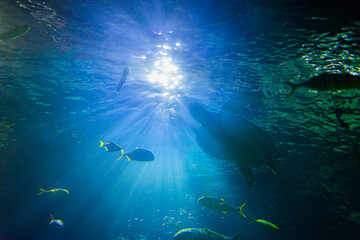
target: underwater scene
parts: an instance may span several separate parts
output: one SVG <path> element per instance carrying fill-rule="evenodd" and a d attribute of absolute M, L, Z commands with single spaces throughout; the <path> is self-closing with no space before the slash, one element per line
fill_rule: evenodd
<path fill-rule="evenodd" d="M 231 240 L 358 240 L 360 236 L 360 1 L 304 0 L 82 0 L 0 0 L 0 240 Z"/>

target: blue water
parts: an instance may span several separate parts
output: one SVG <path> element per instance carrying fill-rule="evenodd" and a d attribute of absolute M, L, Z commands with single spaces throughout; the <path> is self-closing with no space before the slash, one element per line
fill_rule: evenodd
<path fill-rule="evenodd" d="M 0 33 L 19 25 L 28 24 L 31 30 L 17 39 L 0 42 L 0 240 L 29 239 L 171 239 L 181 228 L 207 228 L 230 237 L 243 230 L 242 239 L 328 239 L 359 239 L 360 166 L 353 149 L 359 138 L 360 90 L 317 92 L 299 88 L 290 98 L 286 98 L 289 89 L 283 82 L 300 83 L 322 72 L 360 74 L 360 4 L 356 1 L 252 1 L 248 0 L 230 1 L 73 1 L 1 0 L 0 5 Z M 197 125 L 187 110 L 188 103 L 199 102 L 212 112 L 218 112 L 224 104 L 240 95 L 251 100 L 253 96 L 261 99 L 241 108 L 238 113 L 244 118 L 268 132 L 278 146 L 271 157 L 280 174 L 275 175 L 265 166 L 253 166 L 255 185 L 253 189 L 248 186 L 234 163 L 209 156 L 197 145 L 193 129 Z M 277 225 L 281 230 L 273 231 L 251 223 L 236 212 L 224 214 L 202 207 L 196 199 L 209 195 L 220 198 L 237 207 L 246 202 L 244 212 L 250 216 L 267 220 Z M 116 160 L 122 154 L 107 152 L 99 146 L 99 140 L 115 142 L 127 152 L 138 147 L 150 150 L 156 158 L 151 162 Z M 37 195 L 41 189 L 65 188 L 71 193 L 67 196 Z M 343 109 L 342 119 L 350 125 L 349 129 L 342 128 L 335 114 L 335 109 Z M 64 229 L 49 224 L 51 214 L 64 222 Z M 123 71 L 128 66 L 129 74 L 118 94 L 117 90 Z"/>

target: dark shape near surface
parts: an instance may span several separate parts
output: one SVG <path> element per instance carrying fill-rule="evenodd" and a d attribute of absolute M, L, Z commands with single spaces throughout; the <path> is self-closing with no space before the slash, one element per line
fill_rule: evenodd
<path fill-rule="evenodd" d="M 124 154 L 124 155 L 128 160 L 129 161 L 135 160 L 136 161 L 141 161 L 146 162 L 155 160 L 154 159 L 154 157 L 153 153 L 145 149 L 137 148 L 129 152 Z M 122 157 L 122 156 L 118 159 L 116 160 L 120 160 Z"/>
<path fill-rule="evenodd" d="M 240 235 L 242 234 L 242 231 L 241 231 L 237 233 L 233 236 L 232 237 L 228 237 L 224 235 L 218 233 L 206 228 L 187 228 L 181 230 L 174 235 L 174 240 L 235 240 L 240 239 Z"/>
<path fill-rule="evenodd" d="M 234 161 L 244 177 L 248 185 L 252 187 L 254 183 L 253 173 L 249 165 L 254 164 L 266 165 L 272 169 L 275 174 L 277 172 L 270 156 L 275 150 L 275 144 L 272 138 L 263 130 L 246 120 L 228 113 L 212 113 L 208 111 L 199 104 L 194 103 L 187 106 L 192 117 L 202 125 L 195 130 L 197 144 L 202 148 L 204 152 L 212 156 L 220 159 Z"/>
<path fill-rule="evenodd" d="M 125 82 L 127 77 L 129 73 L 129 68 L 127 67 L 125 68 L 124 68 L 122 76 L 119 82 L 117 90 L 117 94 L 119 93 L 121 88 Z"/>
<path fill-rule="evenodd" d="M 325 73 L 318 75 L 303 83 L 297 84 L 286 82 L 284 83 L 291 87 L 291 89 L 287 97 L 290 97 L 297 87 L 304 87 L 312 89 L 319 91 L 340 90 L 343 89 L 360 89 L 360 77 L 349 74 L 334 74 Z"/>
<path fill-rule="evenodd" d="M 105 148 L 107 152 L 113 152 L 122 151 L 121 147 L 115 144 L 116 143 L 109 142 L 105 143 L 100 140 L 100 146 L 99 146 L 100 148 L 103 147 Z"/>
<path fill-rule="evenodd" d="M 30 26 L 26 25 L 22 25 L 17 27 L 16 27 L 10 30 L 0 34 L 0 41 L 4 41 L 8 40 L 15 39 L 23 35 L 29 31 L 30 30 Z"/>

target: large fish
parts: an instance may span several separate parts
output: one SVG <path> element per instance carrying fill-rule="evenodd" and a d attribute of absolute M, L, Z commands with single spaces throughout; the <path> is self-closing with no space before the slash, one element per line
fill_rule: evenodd
<path fill-rule="evenodd" d="M 304 87 L 312 89 L 319 91 L 340 90 L 343 89 L 360 89 L 360 76 L 356 76 L 348 74 L 334 74 L 324 73 L 319 75 L 318 75 L 303 83 L 297 84 L 286 82 L 284 82 L 292 88 L 287 96 L 288 97 L 290 97 L 297 87 Z"/>
<path fill-rule="evenodd" d="M 0 41 L 4 41 L 8 40 L 15 39 L 23 35 L 29 31 L 30 30 L 30 26 L 26 25 L 22 25 L 14 28 L 10 30 L 0 34 Z"/>
<path fill-rule="evenodd" d="M 122 76 L 119 82 L 117 90 L 117 94 L 119 93 L 121 88 L 125 82 L 127 77 L 129 73 L 129 68 L 127 67 L 125 68 L 124 68 Z"/>
<path fill-rule="evenodd" d="M 225 214 L 229 212 L 238 211 L 239 211 L 239 208 L 236 208 L 228 203 L 223 199 L 218 198 L 214 197 L 206 196 L 204 196 L 200 198 L 199 197 L 198 201 L 201 205 L 212 210 L 215 210 L 221 212 Z"/>
<path fill-rule="evenodd" d="M 237 232 L 234 236 L 230 237 L 220 234 L 209 229 L 203 228 L 187 228 L 181 230 L 175 234 L 174 239 L 175 240 L 235 240 L 239 239 L 242 232 L 243 231 Z"/>
<path fill-rule="evenodd" d="M 187 106 L 192 117 L 202 125 L 195 130 L 197 144 L 202 148 L 204 152 L 216 158 L 226 160 L 234 161 L 244 177 L 248 185 L 252 187 L 254 183 L 253 173 L 249 165 L 254 164 L 266 165 L 272 169 L 275 174 L 277 172 L 271 158 L 270 154 L 275 151 L 275 144 L 272 138 L 263 130 L 244 119 L 229 113 L 211 113 L 199 104 L 193 103 Z"/>

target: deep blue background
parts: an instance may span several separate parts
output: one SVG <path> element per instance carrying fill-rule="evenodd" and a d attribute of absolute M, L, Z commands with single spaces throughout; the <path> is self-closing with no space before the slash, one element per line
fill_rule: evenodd
<path fill-rule="evenodd" d="M 0 43 L 0 239 L 170 239 L 181 228 L 195 227 L 208 228 L 228 236 L 244 229 L 243 239 L 360 239 L 359 223 L 350 219 L 350 215 L 359 211 L 360 164 L 355 158 L 352 147 L 359 135 L 359 91 L 315 94 L 300 89 L 289 99 L 285 98 L 288 90 L 283 82 L 291 80 L 301 82 L 320 72 L 342 71 L 359 75 L 360 4 L 356 1 L 102 1 L 54 1 L 38 2 L 2 0 L 0 4 L 0 32 L 21 24 L 30 24 L 31 30 L 19 39 Z M 234 164 L 209 157 L 197 146 L 191 129 L 195 124 L 189 116 L 185 105 L 191 102 L 202 102 L 212 111 L 217 111 L 235 95 L 264 94 L 264 101 L 241 111 L 242 116 L 267 131 L 275 139 L 277 150 L 272 157 L 280 173 L 277 177 L 264 167 L 255 167 L 255 189 L 249 189 Z M 251 224 L 238 213 L 223 214 L 202 208 L 197 202 L 197 198 L 209 194 L 222 198 L 237 207 L 247 202 L 244 212 L 255 218 L 263 218 L 279 226 L 280 231 L 276 232 Z M 128 151 L 138 146 L 153 151 L 156 160 L 150 163 L 117 161 L 118 155 L 99 148 L 99 140 L 115 142 Z M 155 65 L 168 57 L 178 70 L 169 72 L 171 76 L 182 76 L 175 88 L 167 89 L 160 81 L 150 82 L 148 75 L 162 68 Z M 39 188 L 49 189 L 59 187 L 68 189 L 71 195 L 64 197 L 37 196 Z M 345 120 L 352 124 L 350 130 L 342 129 L 334 115 L 334 108 L 344 108 Z M 126 65 L 131 73 L 120 92 L 116 94 L 117 84 Z M 48 224 L 51 215 L 64 221 L 65 227 L 60 229 Z"/>

